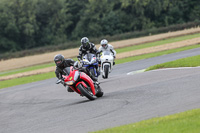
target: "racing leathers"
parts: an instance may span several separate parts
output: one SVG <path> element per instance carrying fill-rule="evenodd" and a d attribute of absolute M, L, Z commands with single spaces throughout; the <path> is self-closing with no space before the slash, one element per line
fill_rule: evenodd
<path fill-rule="evenodd" d="M 107 51 L 114 53 L 113 54 L 114 60 L 116 57 L 116 52 L 111 44 L 106 44 L 108 45 L 107 48 L 105 48 L 101 46 L 99 48 L 99 53 Z M 113 62 L 113 65 L 115 65 L 115 62 Z"/>
<path fill-rule="evenodd" d="M 90 44 L 86 47 L 85 48 L 82 44 L 79 48 L 79 57 L 78 58 L 82 59 L 83 56 L 89 53 L 98 54 L 98 51 L 93 43 L 88 43 Z"/>
<path fill-rule="evenodd" d="M 75 61 L 71 59 L 65 59 L 62 65 L 60 66 L 56 66 L 56 68 L 55 72 L 56 76 L 58 79 L 62 79 L 62 75 L 66 75 L 66 73 L 62 70 L 67 67 L 73 66 Z"/>
<path fill-rule="evenodd" d="M 74 65 L 75 61 L 71 59 L 65 59 L 63 63 L 61 64 L 63 65 L 57 66 L 56 67 L 55 73 L 57 78 L 61 80 L 62 80 L 62 83 L 65 87 L 66 85 L 63 80 L 62 77 L 62 75 L 66 75 L 66 74 L 63 70 L 64 68 L 69 67 Z M 67 88 L 68 92 L 75 92 L 69 87 Z"/>
<path fill-rule="evenodd" d="M 83 56 L 89 53 L 96 54 L 97 58 L 98 57 L 98 53 L 99 53 L 94 44 L 90 42 L 89 41 L 89 45 L 86 47 L 85 48 L 82 44 L 79 48 L 79 56 L 76 57 L 80 60 L 82 60 Z M 86 74 L 88 75 L 93 79 L 91 80 L 97 81 L 98 80 L 87 68 L 86 70 Z M 98 65 L 96 69 L 96 70 L 98 74 L 100 74 L 98 70 Z"/>

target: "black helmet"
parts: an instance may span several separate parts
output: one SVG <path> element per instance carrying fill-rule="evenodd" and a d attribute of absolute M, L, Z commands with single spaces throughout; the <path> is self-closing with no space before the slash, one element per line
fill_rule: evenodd
<path fill-rule="evenodd" d="M 83 37 L 81 40 L 81 43 L 85 49 L 86 48 L 89 47 L 89 39 L 87 37 Z"/>
<path fill-rule="evenodd" d="M 65 60 L 63 55 L 59 54 L 55 55 L 54 60 L 55 64 L 57 65 L 55 66 L 60 66 L 64 63 L 64 59 Z"/>

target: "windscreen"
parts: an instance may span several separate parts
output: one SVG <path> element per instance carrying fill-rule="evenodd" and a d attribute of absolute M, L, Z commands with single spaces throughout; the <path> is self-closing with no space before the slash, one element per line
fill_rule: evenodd
<path fill-rule="evenodd" d="M 63 68 L 65 69 L 63 70 L 66 74 L 67 75 L 71 74 L 70 73 L 70 67 L 65 67 L 67 68 Z"/>
<path fill-rule="evenodd" d="M 107 51 L 102 52 L 105 54 L 103 55 L 110 55 L 110 53 L 111 52 Z"/>
<path fill-rule="evenodd" d="M 89 53 L 87 54 L 82 58 L 88 59 L 86 60 L 91 61 L 93 57 L 97 57 L 93 54 L 91 53 Z"/>

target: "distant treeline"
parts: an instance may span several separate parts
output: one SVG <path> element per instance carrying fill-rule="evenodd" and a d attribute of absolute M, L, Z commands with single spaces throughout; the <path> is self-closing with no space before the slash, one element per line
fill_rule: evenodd
<path fill-rule="evenodd" d="M 49 48 L 54 48 L 54 46 L 61 47 L 63 43 L 63 48 L 79 46 L 81 37 L 86 36 L 92 38 L 108 37 L 125 34 L 127 36 L 137 31 L 145 31 L 151 29 L 157 29 L 161 27 L 168 27 L 172 25 L 183 24 L 191 22 L 189 26 L 199 24 L 200 14 L 200 0 L 0 0 L 0 54 L 17 51 L 28 50 L 35 48 L 47 46 L 52 46 Z M 77 40 L 79 41 L 77 45 L 75 43 L 69 43 Z M 120 36 L 122 37 L 118 39 L 126 39 L 127 37 Z M 70 45 L 65 45 L 67 41 Z M 173 27 L 175 31 L 177 27 Z M 137 33 L 134 34 L 135 38 Z"/>

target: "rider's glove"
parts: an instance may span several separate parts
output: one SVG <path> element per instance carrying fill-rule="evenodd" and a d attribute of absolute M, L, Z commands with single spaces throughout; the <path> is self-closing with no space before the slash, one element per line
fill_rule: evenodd
<path fill-rule="evenodd" d="M 76 61 L 73 65 L 73 67 L 78 68 L 78 61 Z"/>
<path fill-rule="evenodd" d="M 96 54 L 98 58 L 100 55 L 100 51 L 97 51 Z"/>
<path fill-rule="evenodd" d="M 80 62 L 81 59 L 81 56 L 79 55 L 78 54 L 77 58 Z"/>
<path fill-rule="evenodd" d="M 116 58 L 116 56 L 112 56 L 115 58 Z"/>

